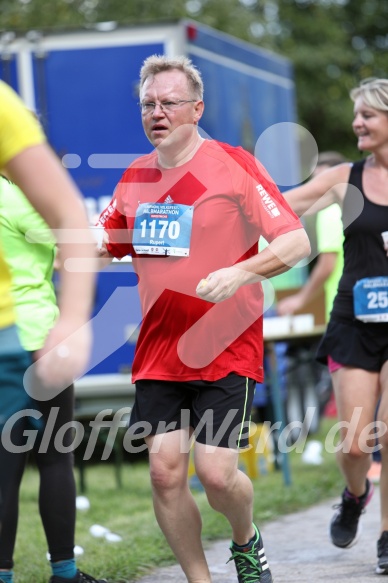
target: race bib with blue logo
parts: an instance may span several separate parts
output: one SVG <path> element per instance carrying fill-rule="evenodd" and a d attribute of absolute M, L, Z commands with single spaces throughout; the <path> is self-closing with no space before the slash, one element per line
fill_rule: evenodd
<path fill-rule="evenodd" d="M 165 255 L 180 256 L 189 256 L 193 216 L 193 206 L 171 203 L 141 203 L 137 208 L 134 226 L 133 239 L 133 247 L 137 254 Z"/>
<path fill-rule="evenodd" d="M 357 281 L 353 288 L 354 308 L 355 317 L 364 322 L 388 322 L 388 277 L 375 277 L 373 278 L 365 278 Z"/>

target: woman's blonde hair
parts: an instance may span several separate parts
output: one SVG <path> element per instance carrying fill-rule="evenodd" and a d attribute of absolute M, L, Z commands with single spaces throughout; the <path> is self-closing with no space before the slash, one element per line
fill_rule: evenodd
<path fill-rule="evenodd" d="M 366 105 L 372 108 L 383 111 L 388 112 L 388 79 L 368 78 L 361 82 L 358 87 L 355 88 L 350 91 L 350 96 L 353 101 L 361 97 Z"/>

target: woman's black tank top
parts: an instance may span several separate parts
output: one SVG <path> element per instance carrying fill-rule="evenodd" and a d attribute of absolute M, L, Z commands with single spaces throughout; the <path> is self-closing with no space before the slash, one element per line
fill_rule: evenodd
<path fill-rule="evenodd" d="M 331 316 L 338 320 L 344 320 L 348 321 L 354 319 L 353 300 L 353 286 L 359 280 L 367 277 L 388 276 L 388 259 L 381 234 L 384 231 L 388 231 L 388 183 L 387 187 L 387 205 L 381 205 L 371 202 L 365 195 L 362 184 L 362 178 L 365 160 L 353 163 L 349 178 L 349 184 L 358 189 L 362 195 L 363 207 L 361 212 L 344 230 L 344 270 L 338 286 L 338 291 L 334 303 Z M 359 200 L 355 203 L 355 191 L 349 185 L 344 198 L 342 215 L 344 224 L 347 224 L 346 217 L 354 216 L 354 210 L 355 204 L 359 204 Z"/>

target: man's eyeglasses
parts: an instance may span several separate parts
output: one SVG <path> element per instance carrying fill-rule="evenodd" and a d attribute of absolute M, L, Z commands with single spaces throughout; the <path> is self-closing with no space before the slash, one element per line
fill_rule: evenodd
<path fill-rule="evenodd" d="M 187 103 L 194 103 L 198 100 L 178 100 L 174 101 L 168 100 L 170 101 L 163 101 L 158 103 L 152 102 L 139 102 L 139 106 L 142 113 L 145 114 L 153 113 L 158 104 L 162 111 L 168 112 L 172 112 L 179 108 L 182 104 Z"/>

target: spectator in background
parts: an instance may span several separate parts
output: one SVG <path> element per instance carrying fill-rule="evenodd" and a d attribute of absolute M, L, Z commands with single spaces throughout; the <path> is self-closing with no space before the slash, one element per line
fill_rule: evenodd
<path fill-rule="evenodd" d="M 316 234 L 318 257 L 305 284 L 297 292 L 278 301 L 276 307 L 278 315 L 292 315 L 305 309 L 317 296 L 323 289 L 324 297 L 325 323 L 328 323 L 334 299 L 337 292 L 338 283 L 343 271 L 343 228 L 341 216 L 341 207 L 337 204 L 333 204 L 318 213 L 316 219 Z M 324 414 L 327 409 L 332 417 L 336 415 L 336 410 L 331 381 L 329 372 L 314 360 L 314 350 L 312 350 L 311 365 L 317 377 L 316 391 L 319 402 L 319 415 Z M 316 167 L 312 175 L 313 178 L 329 168 L 345 162 L 345 158 L 341 153 L 334 151 L 328 151 L 319 154 Z M 293 358 L 298 358 L 299 352 L 304 347 L 298 347 L 293 354 Z"/>
<path fill-rule="evenodd" d="M 349 164 L 341 164 L 323 172 L 305 184 L 285 193 L 285 198 L 299 215 L 308 212 L 315 212 L 335 202 L 341 205 L 344 228 L 344 268 L 326 332 L 318 350 L 318 359 L 330 366 L 339 419 L 342 423 L 340 438 L 342 445 L 337 454 L 337 460 L 346 484 L 341 501 L 331 522 L 330 534 L 333 545 L 347 549 L 357 542 L 360 532 L 360 518 L 372 496 L 373 486 L 367 476 L 371 461 L 370 451 L 375 444 L 375 437 L 371 432 L 379 399 L 380 403 L 376 418 L 386 430 L 388 422 L 388 305 L 387 301 L 388 275 L 387 249 L 383 234 L 388 230 L 388 79 L 368 79 L 352 90 L 350 95 L 354 103 L 354 119 L 352 124 L 359 150 L 371 152 L 363 160 Z M 377 545 L 377 574 L 388 574 L 388 431 L 379 436 L 382 460 L 380 487 L 381 513 L 380 535 Z"/>
<path fill-rule="evenodd" d="M 35 361 L 37 352 L 43 347 L 45 339 L 59 315 L 52 278 L 56 247 L 53 237 L 39 244 L 29 243 L 28 232 L 48 232 L 48 225 L 34 209 L 18 187 L 2 177 L 0 181 L 0 240 L 12 280 L 12 292 L 16 313 L 16 320 L 22 347 L 31 354 L 32 360 Z M 54 445 L 54 438 L 61 427 L 70 424 L 73 418 L 74 386 L 72 384 L 52 399 L 41 401 L 32 399 L 30 407 L 41 414 L 40 436 L 34 440 L 33 451 L 40 476 L 39 509 L 47 540 L 52 572 L 50 583 L 79 583 L 83 582 L 98 583 L 96 579 L 77 570 L 74 557 L 74 542 L 76 513 L 75 506 L 76 491 L 73 470 L 73 455 L 71 451 L 58 450 Z M 7 505 L 3 513 L 2 529 L 0 533 L 0 582 L 13 583 L 13 555 L 17 530 L 19 489 L 28 454 L 27 451 L 8 451 L 4 444 L 0 441 L 0 468 L 6 468 L 10 493 L 7 499 Z M 13 444 L 22 444 L 24 432 L 29 427 L 29 419 L 23 416 L 13 427 L 10 437 Z M 52 438 L 39 453 L 43 434 L 53 406 L 57 408 L 54 425 L 50 428 Z M 63 448 L 69 448 L 73 440 L 71 428 L 64 435 L 62 442 Z"/>
<path fill-rule="evenodd" d="M 279 315 L 288 315 L 304 309 L 316 296 L 323 288 L 325 295 L 325 318 L 328 322 L 334 299 L 337 292 L 338 282 L 342 274 L 343 266 L 343 228 L 341 218 L 341 210 L 338 204 L 334 204 L 322 210 L 317 214 L 316 225 L 318 258 L 306 282 L 298 292 L 279 301 L 276 307 Z M 319 154 L 316 168 L 313 173 L 312 177 L 316 176 L 325 170 L 331 167 L 347 161 L 341 153 L 328 151 Z"/>

